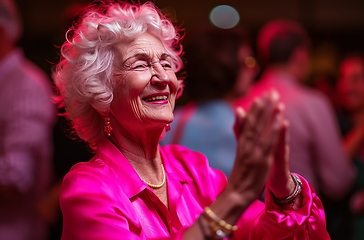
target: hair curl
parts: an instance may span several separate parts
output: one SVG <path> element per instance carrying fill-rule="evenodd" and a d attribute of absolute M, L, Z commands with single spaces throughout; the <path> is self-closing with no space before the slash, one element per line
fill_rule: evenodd
<path fill-rule="evenodd" d="M 149 32 L 159 38 L 174 61 L 174 71 L 177 72 L 182 69 L 183 64 L 180 56 L 182 52 L 179 30 L 153 3 L 149 2 L 142 4 L 133 4 L 121 1 L 105 1 L 98 4 L 94 3 L 87 7 L 76 24 L 67 31 L 66 41 L 61 48 L 61 59 L 53 71 L 53 78 L 60 95 L 57 100 L 58 104 L 66 110 L 64 114 L 71 122 L 77 135 L 95 149 L 99 138 L 103 133 L 104 116 L 108 115 L 113 97 L 113 73 L 117 67 L 118 52 L 115 47 L 124 39 L 132 39 L 145 32 Z"/>

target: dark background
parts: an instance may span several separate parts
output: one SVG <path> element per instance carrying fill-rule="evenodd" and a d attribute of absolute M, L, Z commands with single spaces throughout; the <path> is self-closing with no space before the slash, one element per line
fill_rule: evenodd
<path fill-rule="evenodd" d="M 299 21 L 308 31 L 312 37 L 313 47 L 312 57 L 313 59 L 312 74 L 335 74 L 337 64 L 341 57 L 349 52 L 364 50 L 364 0 L 358 0 L 257 0 L 253 1 L 241 0 L 154 0 L 156 5 L 173 16 L 186 30 L 186 36 L 197 25 L 203 22 L 208 22 L 209 14 L 213 7 L 222 4 L 229 5 L 237 9 L 240 15 L 240 24 L 246 27 L 254 39 L 259 28 L 267 21 L 273 18 L 287 18 Z M 24 35 L 20 43 L 24 48 L 26 55 L 49 73 L 52 65 L 58 58 L 59 49 L 56 47 L 63 43 L 65 30 L 70 26 L 64 17 L 66 10 L 71 4 L 80 3 L 88 4 L 89 0 L 17 0 L 23 18 L 24 30 Z"/>

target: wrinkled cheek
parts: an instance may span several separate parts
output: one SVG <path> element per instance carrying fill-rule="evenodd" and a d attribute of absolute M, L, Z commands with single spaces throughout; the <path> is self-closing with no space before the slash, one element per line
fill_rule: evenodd
<path fill-rule="evenodd" d="M 184 84 L 183 80 L 176 80 L 178 81 L 177 84 L 177 91 L 175 100 L 176 99 L 177 99 L 181 97 L 183 93 L 184 88 Z"/>
<path fill-rule="evenodd" d="M 171 96 L 171 98 L 169 102 L 172 112 L 174 109 L 177 97 L 178 96 Z"/>
<path fill-rule="evenodd" d="M 142 112 L 140 107 L 138 103 L 139 102 L 134 101 L 130 101 L 130 106 L 131 104 L 132 111 L 136 117 L 140 120 L 142 120 Z"/>

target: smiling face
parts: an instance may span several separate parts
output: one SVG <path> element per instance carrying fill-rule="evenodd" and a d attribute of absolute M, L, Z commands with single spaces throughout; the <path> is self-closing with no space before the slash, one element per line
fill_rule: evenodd
<path fill-rule="evenodd" d="M 175 103 L 177 91 L 179 87 L 179 83 L 174 72 L 174 64 L 171 57 L 167 53 L 166 49 L 160 40 L 151 34 L 147 33 L 143 33 L 135 38 L 121 43 L 117 47 L 121 57 L 120 64 L 116 64 L 118 69 L 114 75 L 115 86 L 114 91 L 114 98 L 111 105 L 111 113 L 116 119 L 120 127 L 124 129 L 137 129 L 139 125 L 143 128 L 153 127 L 157 126 L 162 128 L 173 120 L 173 111 Z M 117 127 L 114 123 L 113 128 Z"/>

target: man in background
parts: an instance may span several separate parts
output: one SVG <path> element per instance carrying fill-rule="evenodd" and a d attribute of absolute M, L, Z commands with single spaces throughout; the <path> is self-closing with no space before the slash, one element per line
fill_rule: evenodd
<path fill-rule="evenodd" d="M 51 83 L 45 73 L 24 57 L 21 49 L 16 46 L 22 34 L 21 20 L 14 2 L 10 0 L 0 0 L 0 123 L 0 238 L 8 240 L 41 240 L 46 239 L 46 226 L 37 213 L 36 206 L 39 200 L 49 185 L 52 171 L 52 130 L 56 117 L 55 107 L 51 101 Z"/>

